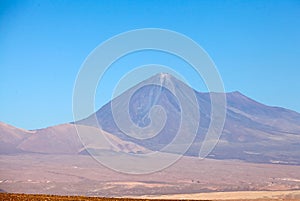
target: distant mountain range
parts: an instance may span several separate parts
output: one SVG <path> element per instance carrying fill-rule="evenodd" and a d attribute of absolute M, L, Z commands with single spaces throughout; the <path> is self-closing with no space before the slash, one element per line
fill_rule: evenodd
<path fill-rule="evenodd" d="M 131 142 L 124 141 L 113 135 L 99 129 L 87 126 L 78 126 L 77 128 L 72 124 L 63 124 L 47 128 L 30 131 L 19 129 L 9 125 L 0 122 L 0 153 L 3 154 L 31 153 L 52 154 L 88 154 L 88 151 L 95 149 L 105 151 L 111 151 L 129 153 L 146 153 L 150 151 L 145 148 L 137 145 Z M 89 138 L 89 134 L 99 134 L 100 137 L 104 137 L 110 140 L 111 144 L 107 144 L 101 143 L 101 138 L 97 143 L 94 138 Z M 87 143 L 85 148 L 81 142 L 76 129 L 80 129 L 81 131 L 86 133 Z"/>
<path fill-rule="evenodd" d="M 87 148 L 83 146 L 77 134 L 74 122 L 32 131 L 18 129 L 3 123 L 0 124 L 0 150 L 1 154 L 21 153 L 26 152 L 60 154 L 86 154 L 92 150 L 113 151 L 131 153 L 146 153 L 150 151 L 159 151 L 173 140 L 180 125 L 181 119 L 181 107 L 177 98 L 166 87 L 147 83 L 160 82 L 176 88 L 184 95 L 187 88 L 194 91 L 199 108 L 199 126 L 196 137 L 185 155 L 197 157 L 211 121 L 211 103 L 210 94 L 197 92 L 176 78 L 165 74 L 157 74 L 128 90 L 101 108 L 94 114 L 76 123 L 79 129 L 83 129 L 87 144 Z M 300 113 L 283 108 L 267 106 L 249 98 L 239 92 L 226 93 L 227 105 L 227 111 L 225 125 L 219 141 L 208 157 L 218 159 L 236 159 L 251 162 L 261 163 L 300 164 Z M 163 128 L 153 137 L 146 139 L 137 139 L 126 134 L 118 127 L 114 119 L 111 105 L 121 108 L 128 106 L 124 103 L 129 102 L 129 115 L 133 123 L 140 127 L 146 127 L 151 124 L 151 108 L 158 105 L 163 108 L 167 118 Z M 98 133 L 112 141 L 111 145 L 98 143 L 89 138 L 89 133 Z M 185 117 L 190 121 L 194 121 L 193 115 Z M 188 128 L 183 128 L 188 135 Z M 125 130 L 130 131 L 130 126 Z M 132 89 L 136 91 L 131 94 Z"/>

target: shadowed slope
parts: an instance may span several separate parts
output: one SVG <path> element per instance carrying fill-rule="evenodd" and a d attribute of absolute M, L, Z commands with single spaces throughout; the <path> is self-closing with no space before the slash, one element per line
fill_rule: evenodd
<path fill-rule="evenodd" d="M 239 92 L 226 93 L 227 101 L 227 113 L 225 125 L 219 142 L 209 157 L 221 159 L 237 159 L 255 162 L 280 163 L 300 164 L 300 156 L 298 150 L 300 150 L 300 114 L 293 111 L 278 107 L 271 107 L 257 102 L 247 97 Z M 180 125 L 181 113 L 181 106 L 175 95 L 163 85 L 162 86 L 150 84 L 154 81 L 165 83 L 169 86 L 174 87 L 184 95 L 187 89 L 193 90 L 191 88 L 170 75 L 158 74 L 140 83 L 122 94 L 101 108 L 95 114 L 77 123 L 93 126 L 97 126 L 98 123 L 102 129 L 111 133 L 124 140 L 131 141 L 152 150 L 159 150 L 172 141 L 176 135 Z M 114 119 L 111 107 L 112 103 L 114 106 L 121 105 L 120 108 L 128 107 L 131 121 L 136 125 L 142 127 L 148 126 L 151 122 L 151 108 L 158 105 L 163 108 L 167 116 L 166 122 L 162 130 L 155 136 L 146 140 L 140 140 L 127 135 L 119 129 Z M 198 156 L 201 145 L 209 127 L 211 118 L 211 101 L 209 93 L 202 93 L 194 91 L 199 105 L 200 121 L 196 139 L 185 155 Z M 187 118 L 190 121 L 195 121 L 194 115 Z M 189 98 L 186 98 L 187 104 L 189 104 Z M 97 123 L 93 121 L 96 116 Z M 128 106 L 123 102 L 129 102 Z M 131 94 L 132 89 L 136 92 Z M 187 128 L 186 133 L 190 134 Z M 189 97 L 188 93 L 185 97 Z"/>

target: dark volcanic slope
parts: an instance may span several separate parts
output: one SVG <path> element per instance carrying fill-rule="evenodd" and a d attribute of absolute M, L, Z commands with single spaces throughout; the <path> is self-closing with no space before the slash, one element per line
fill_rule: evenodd
<path fill-rule="evenodd" d="M 227 117 L 225 127 L 219 144 L 214 151 L 215 157 L 218 158 L 232 158 L 258 162 L 264 162 L 300 164 L 300 114 L 293 111 L 277 107 L 270 107 L 259 103 L 237 92 L 227 94 Z"/>
<path fill-rule="evenodd" d="M 266 106 L 251 99 L 238 92 L 226 93 L 227 101 L 227 115 L 224 129 L 219 143 L 208 157 L 222 159 L 237 159 L 255 162 L 280 163 L 300 164 L 300 114 L 283 108 Z M 159 74 L 141 83 L 129 90 L 125 92 L 101 108 L 94 114 L 78 123 L 92 126 L 96 126 L 92 120 L 95 114 L 102 129 L 117 136 L 122 139 L 134 142 L 147 148 L 153 150 L 159 150 L 172 141 L 180 125 L 181 109 L 179 102 L 170 90 L 160 86 L 146 83 L 159 82 L 175 88 L 181 92 L 184 96 L 188 86 L 170 75 L 164 74 Z M 129 101 L 129 112 L 131 120 L 138 126 L 142 127 L 146 127 L 151 123 L 149 110 L 154 106 L 158 105 L 164 108 L 167 116 L 166 124 L 157 136 L 144 140 L 140 140 L 129 136 L 123 133 L 118 127 L 115 122 L 112 114 L 111 105 L 113 103 L 114 107 L 121 108 L 128 107 L 123 103 Z M 210 94 L 195 92 L 199 106 L 200 120 L 196 139 L 186 155 L 197 156 L 202 142 L 205 136 L 210 123 L 211 112 Z M 191 121 L 195 119 L 193 115 L 187 118 Z M 188 93 L 185 101 L 189 101 Z M 132 90 L 136 90 L 132 95 L 130 94 Z M 185 128 L 187 135 L 189 128 Z M 128 126 L 127 130 L 132 129 Z"/>

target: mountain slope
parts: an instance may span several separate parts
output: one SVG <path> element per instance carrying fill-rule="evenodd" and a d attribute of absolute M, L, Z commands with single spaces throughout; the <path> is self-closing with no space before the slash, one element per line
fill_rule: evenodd
<path fill-rule="evenodd" d="M 227 112 L 225 124 L 221 137 L 217 145 L 208 157 L 220 159 L 237 159 L 254 162 L 300 164 L 300 114 L 293 111 L 278 107 L 271 107 L 257 102 L 247 97 L 239 92 L 226 93 L 227 103 Z M 183 83 L 170 75 L 158 74 L 133 87 L 99 109 L 96 113 L 85 119 L 76 123 L 92 126 L 98 126 L 92 121 L 96 116 L 98 123 L 102 129 L 124 140 L 133 142 L 152 150 L 160 150 L 173 140 L 180 126 L 181 118 L 181 109 L 179 101 L 167 87 L 174 87 L 187 97 L 184 104 L 188 105 L 190 100 L 189 98 L 190 94 L 185 92 L 187 90 L 193 90 Z M 123 108 L 128 108 L 129 117 L 134 124 L 139 127 L 146 127 L 151 125 L 151 119 L 160 118 L 161 115 L 151 116 L 151 108 L 156 107 L 158 105 L 163 108 L 167 118 L 163 128 L 155 136 L 145 139 L 139 139 L 135 137 L 129 136 L 118 127 L 114 117 L 111 105 L 120 110 Z M 194 90 L 199 106 L 199 127 L 196 138 L 185 155 L 194 156 L 198 156 L 201 145 L 207 133 L 211 120 L 211 101 L 209 93 L 201 93 Z M 195 121 L 195 114 L 191 112 L 191 115 L 184 118 L 190 121 Z M 130 131 L 135 132 L 131 124 L 126 130 L 130 135 Z M 184 127 L 186 134 L 189 134 L 189 129 Z M 159 84 L 150 84 L 155 82 Z"/>
<path fill-rule="evenodd" d="M 34 132 L 27 131 L 22 129 L 19 129 L 7 124 L 0 122 L 0 153 L 11 154 L 20 152 L 20 151 L 17 147 L 20 143 Z"/>
<path fill-rule="evenodd" d="M 88 151 L 105 151 L 131 153 L 147 153 L 148 150 L 131 142 L 124 141 L 113 135 L 99 129 L 82 125 L 77 126 L 77 128 L 72 124 L 64 124 L 37 130 L 31 131 L 22 130 L 0 122 L 0 146 L 1 144 L 0 154 L 25 153 L 59 154 L 88 154 Z M 77 133 L 77 130 L 85 134 L 83 136 L 85 143 L 85 147 L 83 144 Z"/>

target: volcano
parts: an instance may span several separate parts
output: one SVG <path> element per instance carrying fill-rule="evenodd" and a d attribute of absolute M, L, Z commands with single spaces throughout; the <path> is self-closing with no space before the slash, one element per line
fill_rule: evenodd
<path fill-rule="evenodd" d="M 258 102 L 244 95 L 237 91 L 228 93 L 208 93 L 198 92 L 185 83 L 169 74 L 161 73 L 141 82 L 121 94 L 88 117 L 77 122 L 67 123 L 42 129 L 27 131 L 0 122 L 0 154 L 30 153 L 51 154 L 69 154 L 73 155 L 108 152 L 120 152 L 136 154 L 144 154 L 153 151 L 181 154 L 194 157 L 198 157 L 210 130 L 216 130 L 212 124 L 213 119 L 212 112 L 212 97 L 226 97 L 226 113 L 219 137 L 215 139 L 216 143 L 209 153 L 208 158 L 224 160 L 229 159 L 258 163 L 268 163 L 300 165 L 300 113 L 279 107 L 271 107 Z M 78 135 L 78 130 L 82 130 L 81 140 Z"/>
<path fill-rule="evenodd" d="M 96 112 L 88 117 L 75 123 L 93 127 L 99 127 L 103 130 L 114 135 L 123 140 L 132 142 L 153 151 L 160 151 L 174 140 L 180 129 L 187 136 L 191 134 L 191 130 L 189 126 L 197 126 L 196 134 L 189 148 L 184 154 L 188 156 L 199 156 L 199 151 L 207 134 L 212 118 L 212 106 L 211 101 L 212 93 L 202 93 L 195 90 L 170 74 L 160 73 L 138 84 L 120 95 L 105 105 Z M 218 159 L 236 159 L 250 162 L 265 163 L 300 164 L 300 113 L 279 107 L 267 106 L 252 99 L 237 91 L 228 93 L 213 93 L 225 96 L 227 101 L 225 124 L 217 144 L 208 157 Z M 186 116 L 182 116 L 183 109 L 182 105 L 187 105 Z M 127 111 L 127 116 L 121 117 L 118 111 Z M 176 89 L 180 96 L 185 98 L 178 99 L 178 94 L 173 94 L 172 89 Z M 145 128 L 146 133 L 136 131 L 136 127 L 141 128 Z M 194 95 L 197 101 L 191 101 L 191 91 Z M 191 123 L 181 126 L 183 119 Z M 196 102 L 197 107 L 188 107 Z M 121 129 L 118 123 L 124 121 Z M 181 142 L 177 140 L 176 146 L 180 146 Z M 161 124 L 163 121 L 163 127 L 158 128 Z M 182 137 L 182 144 L 186 143 Z M 155 107 L 156 112 L 152 112 Z"/>

